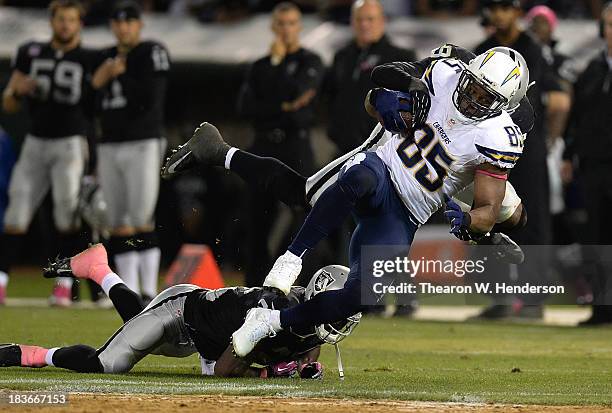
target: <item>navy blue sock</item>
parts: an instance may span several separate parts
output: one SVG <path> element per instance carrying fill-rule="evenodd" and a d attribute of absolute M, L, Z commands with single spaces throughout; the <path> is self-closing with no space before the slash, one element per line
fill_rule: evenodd
<path fill-rule="evenodd" d="M 306 327 L 343 320 L 361 311 L 363 307 L 361 304 L 361 284 L 359 279 L 353 278 L 348 280 L 343 289 L 323 292 L 316 295 L 311 299 L 303 303 L 296 306 L 284 309 L 280 311 L 280 324 L 283 329 L 291 327 Z"/>
<path fill-rule="evenodd" d="M 298 256 L 302 256 L 307 250 L 313 249 L 320 240 L 328 236 L 330 232 L 340 226 L 349 215 L 358 201 L 375 192 L 378 181 L 376 175 L 371 169 L 363 165 L 357 164 L 340 173 L 338 180 L 322 193 L 307 217 L 299 232 L 287 250 Z"/>

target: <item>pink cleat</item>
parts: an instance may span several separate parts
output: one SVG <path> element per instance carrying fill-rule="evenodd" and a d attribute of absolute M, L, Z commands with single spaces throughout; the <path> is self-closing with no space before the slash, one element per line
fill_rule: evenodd
<path fill-rule="evenodd" d="M 67 276 L 85 279 L 88 278 L 99 284 L 106 275 L 112 272 L 108 264 L 107 252 L 102 244 L 95 244 L 84 251 L 71 258 L 56 259 L 55 261 L 49 263 L 49 266 L 43 270 L 43 274 L 46 278 L 65 277 Z"/>
<path fill-rule="evenodd" d="M 0 306 L 5 305 L 6 303 L 6 287 L 2 286 L 0 286 Z"/>
<path fill-rule="evenodd" d="M 95 244 L 86 250 L 71 258 L 70 262 L 70 266 L 74 275 L 79 278 L 88 278 L 100 284 L 104 276 L 111 272 L 108 262 L 107 252 L 105 248 L 102 244 Z"/>

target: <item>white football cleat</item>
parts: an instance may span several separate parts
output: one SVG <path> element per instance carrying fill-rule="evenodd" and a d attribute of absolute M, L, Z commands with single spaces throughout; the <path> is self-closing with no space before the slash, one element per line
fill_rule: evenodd
<path fill-rule="evenodd" d="M 234 353 L 237 357 L 244 357 L 250 353 L 259 341 L 267 337 L 272 337 L 276 336 L 276 332 L 270 322 L 271 309 L 261 308 L 257 307 L 249 310 L 246 316 L 245 321 L 241 327 L 232 334 L 232 342 Z"/>
<path fill-rule="evenodd" d="M 302 265 L 302 259 L 289 251 L 287 251 L 276 260 L 272 268 L 265 279 L 263 285 L 266 286 L 278 288 L 286 294 L 290 292 L 291 287 L 295 282 L 301 271 Z"/>

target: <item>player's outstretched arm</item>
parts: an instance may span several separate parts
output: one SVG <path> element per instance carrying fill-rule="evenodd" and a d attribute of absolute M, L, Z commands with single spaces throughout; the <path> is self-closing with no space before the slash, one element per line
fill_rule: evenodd
<path fill-rule="evenodd" d="M 216 362 L 214 369 L 214 375 L 221 377 L 260 377 L 260 369 L 251 368 L 249 364 L 244 360 L 236 357 L 233 353 L 233 348 L 230 344 Z"/>
<path fill-rule="evenodd" d="M 230 345 L 216 362 L 214 369 L 214 375 L 222 377 L 257 377 L 261 378 L 284 377 L 291 377 L 295 376 L 299 373 L 302 378 L 307 378 L 314 379 L 322 377 L 322 373 L 323 369 L 320 363 L 316 362 L 319 354 L 318 347 L 310 352 L 306 353 L 307 357 L 302 360 L 309 360 L 298 363 L 298 362 L 291 360 L 277 363 L 273 365 L 260 368 L 251 367 L 249 363 L 243 359 L 236 357 L 234 354 L 232 345 Z"/>
<path fill-rule="evenodd" d="M 321 348 L 322 347 L 318 346 L 304 354 L 302 356 L 300 359 L 300 364 L 305 364 L 318 361 L 320 354 Z"/>
<path fill-rule="evenodd" d="M 474 183 L 474 199 L 472 209 L 468 212 L 463 212 L 457 203 L 450 199 L 446 200 L 446 209 L 444 213 L 451 223 L 451 232 L 459 238 L 463 240 L 477 240 L 492 230 L 496 222 L 504 198 L 506 183 L 508 173 L 507 170 L 486 163 L 479 166 L 475 172 Z"/>

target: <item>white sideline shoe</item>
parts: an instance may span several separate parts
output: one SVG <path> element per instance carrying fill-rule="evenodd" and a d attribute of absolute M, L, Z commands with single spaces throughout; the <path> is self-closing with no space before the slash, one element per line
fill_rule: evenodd
<path fill-rule="evenodd" d="M 232 342 L 234 353 L 237 357 L 244 357 L 250 353 L 259 341 L 267 337 L 272 337 L 276 336 L 276 332 L 270 323 L 270 317 L 272 310 L 264 308 L 252 308 L 247 313 L 245 321 L 241 327 L 232 334 Z"/>
<path fill-rule="evenodd" d="M 302 259 L 289 251 L 287 251 L 276 260 L 272 268 L 265 279 L 263 285 L 266 286 L 278 288 L 286 294 L 288 294 L 292 285 L 294 284 L 302 269 Z"/>

